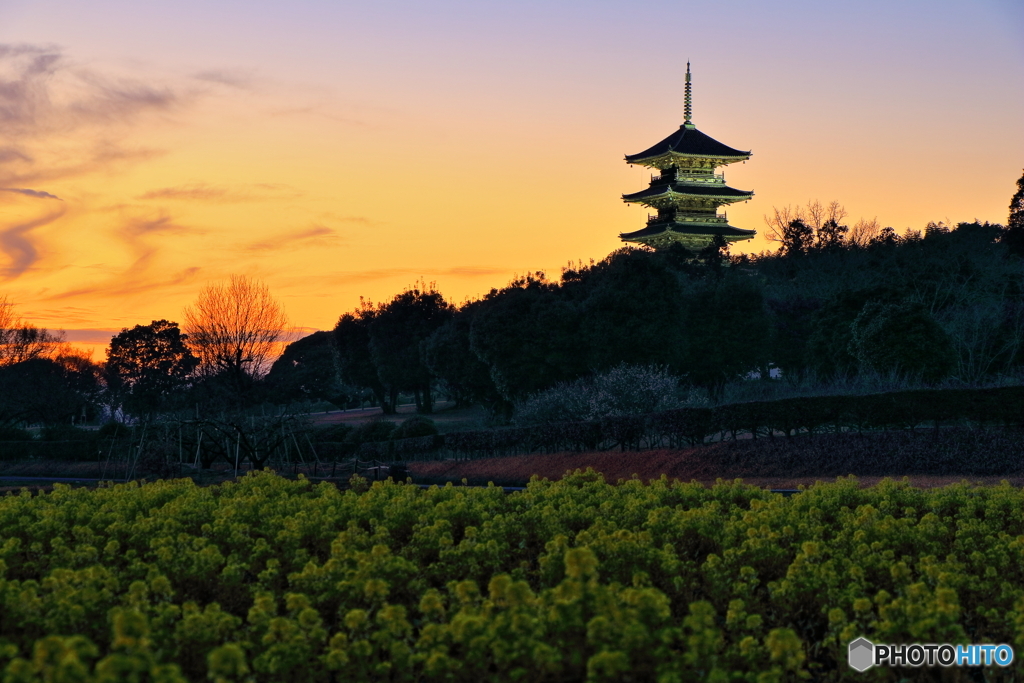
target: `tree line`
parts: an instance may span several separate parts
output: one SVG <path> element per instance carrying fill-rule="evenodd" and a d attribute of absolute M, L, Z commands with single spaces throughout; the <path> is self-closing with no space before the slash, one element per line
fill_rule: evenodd
<path fill-rule="evenodd" d="M 184 314 L 183 325 L 165 319 L 124 329 L 111 340 L 105 363 L 97 364 L 70 349 L 61 336 L 20 321 L 9 302 L 0 300 L 0 425 L 67 423 L 76 416 L 95 417 L 103 405 L 138 419 L 169 411 L 247 410 L 260 405 L 322 399 L 343 407 L 368 401 L 393 414 L 401 394 L 413 398 L 420 413 L 431 413 L 440 394 L 459 405 L 481 404 L 500 421 L 511 417 L 517 407 L 547 389 L 626 366 L 657 367 L 717 402 L 732 382 L 776 376 L 789 383 L 848 383 L 867 376 L 898 376 L 931 386 L 951 382 L 969 386 L 1020 375 L 1024 365 L 1024 176 L 1011 203 L 1007 226 L 974 222 L 948 226 L 940 222 L 900 234 L 871 220 L 848 226 L 839 203 L 779 209 L 765 219 L 778 250 L 734 257 L 720 239 L 697 255 L 678 246 L 657 251 L 626 246 L 598 262 L 568 265 L 557 279 L 531 272 L 460 306 L 449 302 L 433 283 L 419 282 L 382 303 L 365 302 L 341 315 L 335 327 L 283 345 L 288 325 L 283 309 L 261 282 L 242 277 L 206 287 Z"/>

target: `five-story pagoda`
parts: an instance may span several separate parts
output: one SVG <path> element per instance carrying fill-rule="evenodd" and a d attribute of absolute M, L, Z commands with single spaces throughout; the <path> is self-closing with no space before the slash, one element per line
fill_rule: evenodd
<path fill-rule="evenodd" d="M 685 80 L 685 120 L 677 131 L 643 152 L 625 157 L 626 162 L 658 169 L 661 175 L 652 176 L 648 189 L 622 196 L 625 202 L 635 202 L 657 210 L 657 214 L 648 216 L 647 226 L 640 230 L 619 235 L 623 241 L 641 243 L 657 248 L 677 242 L 691 250 L 698 251 L 710 245 L 716 235 L 721 235 L 728 242 L 751 239 L 756 231 L 731 227 L 726 216 L 717 214 L 718 206 L 751 199 L 753 192 L 735 189 L 725 185 L 724 174 L 715 174 L 716 168 L 751 158 L 751 152 L 736 150 L 717 141 L 696 129 L 692 121 L 690 66 L 688 62 Z"/>

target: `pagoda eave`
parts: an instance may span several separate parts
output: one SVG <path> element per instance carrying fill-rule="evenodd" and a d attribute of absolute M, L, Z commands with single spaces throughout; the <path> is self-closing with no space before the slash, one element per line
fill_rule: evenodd
<path fill-rule="evenodd" d="M 640 230 L 628 233 L 621 233 L 619 237 L 625 241 L 635 241 L 639 238 L 651 237 L 669 232 L 681 235 L 702 236 L 711 237 L 715 235 L 720 235 L 728 241 L 737 241 L 753 238 L 756 234 L 755 230 L 740 229 L 726 224 L 718 223 L 689 223 L 667 222 L 658 224 L 651 224 Z"/>
<path fill-rule="evenodd" d="M 745 191 L 722 186 L 716 187 L 678 185 L 674 186 L 653 187 L 633 193 L 622 195 L 623 201 L 628 203 L 633 202 L 645 203 L 654 200 L 662 200 L 677 201 L 691 198 L 702 200 L 713 200 L 717 203 L 732 203 L 748 200 L 754 196 L 753 191 Z"/>
<path fill-rule="evenodd" d="M 625 155 L 625 161 L 630 164 L 657 168 L 661 170 L 673 167 L 688 167 L 699 166 L 714 167 L 723 166 L 747 160 L 751 157 L 752 153 L 748 152 L 735 156 L 721 156 L 705 154 L 687 154 L 675 152 L 671 152 L 648 157 L 644 157 Z M 693 164 L 694 161 L 706 162 L 701 164 Z"/>
<path fill-rule="evenodd" d="M 668 229 L 663 226 L 650 226 L 642 230 L 631 233 L 619 234 L 622 241 L 642 244 L 656 249 L 678 244 L 691 251 L 696 252 L 703 250 L 712 244 L 716 235 L 720 235 L 727 244 L 752 239 L 756 233 L 752 230 L 744 230 L 726 226 L 727 230 L 716 231 L 686 232 Z"/>

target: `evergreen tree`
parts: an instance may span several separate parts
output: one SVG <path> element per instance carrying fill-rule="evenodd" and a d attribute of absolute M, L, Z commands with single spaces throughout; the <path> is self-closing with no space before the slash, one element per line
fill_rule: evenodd
<path fill-rule="evenodd" d="M 1009 216 L 1006 230 L 1003 235 L 1002 242 L 1007 245 L 1010 252 L 1024 258 L 1024 174 L 1017 182 L 1017 192 L 1013 195 L 1009 208 Z"/>
<path fill-rule="evenodd" d="M 431 413 L 433 407 L 432 384 L 433 377 L 422 356 L 421 345 L 440 327 L 453 317 L 454 309 L 432 283 L 421 283 L 395 296 L 390 302 L 380 305 L 368 328 L 370 353 L 380 380 L 393 396 L 400 390 L 414 392 L 419 413 Z"/>

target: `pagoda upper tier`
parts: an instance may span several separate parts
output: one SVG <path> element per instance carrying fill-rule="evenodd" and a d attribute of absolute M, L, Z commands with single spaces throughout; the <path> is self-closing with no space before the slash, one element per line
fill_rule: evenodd
<path fill-rule="evenodd" d="M 647 226 L 640 230 L 619 235 L 623 241 L 640 243 L 657 248 L 679 243 L 691 250 L 698 251 L 710 245 L 717 234 L 728 242 L 751 239 L 756 232 L 730 226 L 726 216 L 717 212 L 720 206 L 750 199 L 754 192 L 726 186 L 724 174 L 715 174 L 716 168 L 749 159 L 752 153 L 732 148 L 697 130 L 691 120 L 691 75 L 687 64 L 684 124 L 669 136 L 642 152 L 624 157 L 627 162 L 658 169 L 661 174 L 651 177 L 649 188 L 621 196 L 626 203 L 638 203 L 657 210 L 657 214 L 648 216 Z"/>
<path fill-rule="evenodd" d="M 635 155 L 626 155 L 625 159 L 629 163 L 664 169 L 673 167 L 684 168 L 692 168 L 694 162 L 709 162 L 713 167 L 748 160 L 751 155 L 751 151 L 740 151 L 721 143 L 700 131 L 691 123 L 684 123 L 678 130 L 646 150 Z"/>

